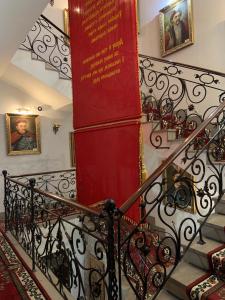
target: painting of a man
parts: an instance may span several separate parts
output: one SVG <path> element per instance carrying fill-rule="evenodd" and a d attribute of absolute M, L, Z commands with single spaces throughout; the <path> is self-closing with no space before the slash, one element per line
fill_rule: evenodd
<path fill-rule="evenodd" d="M 161 44 L 162 56 L 164 56 L 178 50 L 191 44 L 193 44 L 192 16 L 191 0 L 177 0 L 176 2 L 168 6 L 160 11 L 161 40 Z"/>
<path fill-rule="evenodd" d="M 19 118 L 15 123 L 16 127 L 16 131 L 12 132 L 11 135 L 11 140 L 12 150 L 16 151 L 27 150 L 32 150 L 37 147 L 36 143 L 36 139 L 35 134 L 32 133 L 28 131 L 28 123 L 26 119 L 22 118 Z"/>
<path fill-rule="evenodd" d="M 193 187 L 193 180 L 194 180 L 193 176 L 186 171 L 182 170 L 180 167 L 173 163 L 166 169 L 163 175 L 166 184 L 165 185 L 164 190 L 166 194 L 165 200 L 165 204 L 169 203 L 171 205 L 183 210 L 194 213 L 195 210 L 194 205 L 194 199 L 195 195 Z"/>
<path fill-rule="evenodd" d="M 171 14 L 170 20 L 170 24 L 167 28 L 166 44 L 166 50 L 170 49 L 179 45 L 183 43 L 187 40 L 189 36 L 188 27 L 186 23 L 182 20 L 182 11 L 180 10 L 173 10 Z"/>
<path fill-rule="evenodd" d="M 177 205 L 180 208 L 186 208 L 191 205 L 192 195 L 191 188 L 188 183 L 184 178 L 179 179 L 180 175 L 179 173 L 175 173 L 172 180 L 173 182 L 173 184 L 168 191 L 168 202 L 171 204 Z"/>
<path fill-rule="evenodd" d="M 6 117 L 7 126 L 8 132 L 7 131 L 8 137 L 8 154 L 11 155 L 23 154 L 40 153 L 39 128 L 39 121 L 38 116 L 34 115 L 28 115 L 24 116 L 13 114 L 7 114 Z"/>

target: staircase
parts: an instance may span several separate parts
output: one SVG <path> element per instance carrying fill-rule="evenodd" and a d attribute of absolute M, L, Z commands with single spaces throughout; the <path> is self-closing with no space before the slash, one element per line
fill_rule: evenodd
<path fill-rule="evenodd" d="M 62 254 L 71 260 L 70 288 L 75 290 L 74 281 L 79 287 L 79 292 L 83 299 L 89 299 L 89 293 L 99 298 L 102 291 L 107 292 L 109 299 L 145 300 L 150 299 L 189 299 L 186 293 L 187 286 L 209 270 L 207 253 L 225 243 L 225 198 L 222 198 L 224 185 L 224 152 L 219 151 L 225 148 L 225 121 L 224 117 L 225 105 L 224 101 L 225 88 L 219 85 L 225 81 L 223 74 L 211 74 L 206 70 L 189 68 L 188 78 L 185 78 L 184 65 L 178 65 L 140 55 L 141 63 L 141 86 L 145 85 L 142 92 L 147 124 L 152 124 L 150 136 L 151 151 L 164 151 L 165 161 L 160 161 L 150 170 L 155 170 L 136 192 L 118 209 L 110 203 L 99 212 L 89 207 L 85 207 L 76 203 L 70 203 L 67 199 L 42 191 L 34 186 L 35 181 L 29 180 L 25 183 L 5 175 L 5 193 L 6 225 L 25 249 L 49 280 L 53 281 L 50 267 L 45 261 L 48 255 Z M 44 67 L 54 71 L 59 67 L 56 75 L 68 83 L 71 75 L 64 71 L 69 59 L 63 54 L 58 66 L 49 64 L 58 54 L 57 42 L 50 45 L 44 41 L 47 34 L 41 34 L 42 40 L 41 44 L 49 55 L 47 59 L 34 52 L 36 37 L 40 37 L 36 30 L 46 20 L 43 15 L 23 43 L 23 50 L 30 50 L 32 59 L 42 62 Z M 123 218 L 129 210 L 140 198 L 143 218 L 131 227 L 121 229 Z M 174 162 L 179 166 L 179 177 L 170 184 L 163 174 Z M 90 250 L 88 246 L 92 248 L 96 260 L 104 265 L 103 269 L 89 266 Z M 183 184 L 183 188 L 178 187 L 178 191 L 184 189 L 186 194 L 179 202 L 173 194 L 177 183 Z M 67 292 L 61 277 L 55 286 L 64 298 Z M 209 96 L 215 99 L 211 107 L 205 105 L 207 91 L 211 89 Z M 157 220 L 155 226 L 146 226 L 151 215 Z M 44 240 L 46 253 L 39 253 L 39 246 Z M 78 216 L 73 223 L 69 218 L 75 211 Z M 93 270 L 98 274 L 97 278 L 92 278 Z M 205 243 L 199 243 L 201 233 Z M 197 213 L 190 211 L 195 205 Z M 89 273 L 85 282 L 85 272 Z M 56 41 L 55 33 L 51 38 Z M 79 249 L 79 244 L 83 244 L 83 248 Z M 103 284 L 105 289 L 98 288 Z M 49 23 L 45 29 L 49 31 Z M 86 291 L 88 283 L 90 291 Z M 203 201 L 206 196 L 208 202 Z M 150 256 L 152 249 L 154 255 Z M 187 195 L 187 190 L 192 193 Z M 60 205 L 54 206 L 56 202 Z"/>
<path fill-rule="evenodd" d="M 1 43 L 0 52 L 0 77 L 4 73 L 12 57 L 16 51 L 26 35 L 49 2 L 48 0 L 42 0 L 38 1 L 34 0 L 21 0 L 18 5 L 15 6 L 15 1 L 11 0 L 0 0 L 0 24 L 2 29 L 0 32 L 0 45 Z"/>
<path fill-rule="evenodd" d="M 54 104 L 53 108 L 56 109 L 66 106 L 72 103 L 71 60 L 70 54 L 69 37 L 59 28 L 50 21 L 45 16 L 41 15 L 28 33 L 24 40 L 17 51 L 14 55 L 11 61 L 11 64 L 3 78 L 18 88 L 24 89 L 24 85 L 22 82 L 21 78 L 26 78 L 25 81 L 30 81 L 29 86 L 41 84 L 45 94 L 50 93 L 48 102 L 44 104 L 51 106 L 53 102 Z M 10 68 L 15 70 L 20 73 L 19 80 L 12 80 L 12 75 L 10 74 Z"/>
<path fill-rule="evenodd" d="M 212 250 L 224 245 L 225 241 L 225 234 L 224 230 L 225 224 L 225 198 L 223 198 L 215 209 L 215 213 L 211 215 L 203 226 L 202 230 L 204 245 L 200 244 L 198 238 L 191 244 L 189 249 L 186 254 L 183 261 L 180 263 L 168 281 L 164 289 L 159 295 L 156 299 L 179 299 L 186 300 L 190 299 L 187 295 L 186 290 L 187 286 L 188 286 L 199 278 L 206 274 L 210 270 L 209 261 L 207 255 Z"/>

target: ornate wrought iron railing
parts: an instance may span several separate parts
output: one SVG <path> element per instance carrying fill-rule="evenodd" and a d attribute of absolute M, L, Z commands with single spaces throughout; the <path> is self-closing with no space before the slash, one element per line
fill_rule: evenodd
<path fill-rule="evenodd" d="M 197 128 L 224 99 L 225 93 L 225 74 L 184 64 L 172 62 L 165 60 L 152 57 L 145 55 L 139 55 L 140 81 L 140 86 L 142 94 L 142 110 L 145 116 L 146 121 L 152 122 L 152 130 L 150 134 L 150 141 L 153 146 L 157 148 L 167 148 L 168 146 L 162 135 L 160 130 L 165 129 L 173 130 L 176 139 L 185 139 Z"/>
<path fill-rule="evenodd" d="M 33 59 L 41 60 L 50 65 L 56 70 L 58 71 L 61 78 L 65 78 L 72 79 L 71 64 L 70 48 L 69 41 L 69 36 L 67 35 L 59 28 L 44 16 L 42 14 L 36 22 L 31 30 L 27 35 L 25 39 L 20 46 L 20 49 L 24 50 L 31 51 Z"/>
<path fill-rule="evenodd" d="M 104 297 L 111 299 L 117 299 L 118 289 L 115 271 L 114 250 L 114 221 L 113 216 L 114 204 L 110 200 L 105 203 L 101 214 L 93 208 L 83 206 L 78 203 L 72 202 L 63 198 L 41 190 L 35 187 L 36 183 L 34 178 L 29 179 L 29 182 L 24 183 L 7 176 L 7 172 L 3 171 L 5 183 L 5 196 L 4 200 L 5 210 L 5 230 L 11 232 L 18 242 L 32 259 L 33 271 L 37 266 L 65 299 L 67 299 L 69 294 L 75 299 L 104 299 Z M 50 205 L 49 202 L 58 203 L 58 206 Z"/>
<path fill-rule="evenodd" d="M 69 199 L 76 201 L 76 176 L 75 169 L 69 169 L 67 170 L 61 170 L 49 172 L 35 173 L 26 174 L 14 176 L 9 177 L 13 178 L 23 183 L 28 184 L 30 179 L 33 178 L 35 179 L 35 186 L 39 189 L 45 192 L 48 192 Z"/>
<path fill-rule="evenodd" d="M 222 102 L 214 111 L 164 162 L 144 183 L 136 193 L 129 198 L 115 214 L 120 215 L 124 215 L 132 208 L 134 203 L 140 200 L 143 211 L 143 216 L 138 225 L 126 235 L 120 235 L 119 229 L 118 246 L 125 255 L 121 256 L 120 264 L 123 266 L 124 273 L 137 298 L 141 300 L 150 299 L 155 299 L 162 288 L 171 275 L 175 268 L 189 248 L 194 239 L 199 235 L 199 243 L 202 243 L 201 228 L 207 220 L 224 194 L 225 122 L 225 102 Z M 147 229 L 142 229 L 147 222 L 150 215 L 155 216 L 159 226 L 165 229 L 163 236 L 159 235 L 153 247 L 153 238 L 155 233 L 151 228 Z M 203 145 L 196 147 L 196 138 L 203 133 L 207 132 L 208 136 Z M 129 280 L 131 269 L 135 271 L 136 282 Z M 118 226 L 120 226 L 120 218 L 118 218 Z M 142 260 L 136 258 L 142 256 Z"/>
<path fill-rule="evenodd" d="M 99 206 L 100 211 L 71 202 L 63 198 L 35 188 L 35 179 L 29 179 L 29 183 L 18 181 L 14 178 L 10 178 L 4 171 L 5 181 L 5 223 L 6 229 L 11 231 L 21 245 L 32 258 L 34 268 L 36 264 L 64 297 L 70 292 L 77 299 L 99 299 L 100 295 L 109 299 L 124 299 L 124 286 L 129 286 L 138 300 L 155 299 L 190 246 L 194 239 L 198 238 L 202 244 L 201 229 L 224 194 L 224 175 L 225 147 L 225 102 L 222 102 L 210 115 L 164 162 L 120 208 L 116 208 L 112 201 L 102 202 Z M 142 217 L 138 224 L 127 222 L 126 214 L 138 200 L 142 209 Z M 150 215 L 155 216 L 159 226 L 163 228 L 163 232 L 157 232 L 147 223 Z M 203 132 L 208 134 L 203 145 L 196 144 L 196 140 Z M 59 205 L 49 205 L 49 201 L 57 201 Z"/>
<path fill-rule="evenodd" d="M 71 193 L 70 186 L 65 192 L 52 195 L 58 185 L 57 172 L 50 174 L 38 174 L 10 177 L 4 171 L 5 181 L 5 222 L 6 230 L 10 230 L 21 245 L 32 258 L 34 269 L 37 265 L 65 298 L 70 291 L 75 299 L 97 299 L 106 296 L 110 299 L 123 299 L 124 276 L 136 298 L 142 300 L 155 299 L 194 239 L 199 235 L 199 242 L 202 242 L 201 229 L 223 195 L 224 185 L 225 135 L 225 107 L 223 86 L 225 86 L 223 74 L 202 69 L 155 59 L 155 65 L 151 62 L 152 58 L 140 55 L 141 87 L 144 88 L 143 105 L 150 104 L 146 113 L 151 121 L 157 121 L 161 128 L 171 128 L 177 130 L 177 134 L 186 139 L 143 184 L 136 193 L 127 200 L 119 209 L 110 200 L 104 204 L 100 213 L 92 208 L 73 203 L 62 197 Z M 142 217 L 138 224 L 126 224 L 126 214 L 136 202 L 140 202 Z M 156 124 L 150 137 L 153 145 L 157 148 L 163 147 L 163 140 L 156 131 Z M 159 226 L 164 229 L 163 234 L 155 231 L 148 224 L 149 215 L 156 217 Z M 216 100 L 209 108 L 208 96 Z M 157 63 L 166 64 L 161 71 Z M 62 180 L 70 181 L 71 178 L 63 175 Z M 182 69 L 188 69 L 187 75 Z"/>

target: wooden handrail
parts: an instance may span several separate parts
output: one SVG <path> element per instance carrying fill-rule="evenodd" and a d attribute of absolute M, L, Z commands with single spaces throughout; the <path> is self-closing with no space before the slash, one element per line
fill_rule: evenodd
<path fill-rule="evenodd" d="M 51 199 L 55 200 L 70 206 L 75 208 L 76 209 L 81 210 L 90 214 L 92 214 L 99 217 L 100 215 L 100 213 L 92 208 L 89 207 L 78 203 L 76 202 L 72 202 L 68 199 L 54 194 L 52 193 L 43 191 L 37 188 L 34 188 L 34 192 L 36 192 Z M 26 188 L 30 188 L 30 186 L 29 185 L 16 180 L 10 177 L 6 177 L 8 180 L 14 183 L 24 187 Z"/>
<path fill-rule="evenodd" d="M 72 168 L 74 169 L 59 170 L 53 171 L 49 171 L 37 173 L 22 174 L 22 175 L 9 176 L 7 177 L 13 178 L 24 177 L 28 177 L 40 175 L 54 174 L 58 173 L 67 172 L 72 172 L 76 170 L 76 168 Z"/>
<path fill-rule="evenodd" d="M 176 62 L 171 61 L 160 58 L 152 57 L 147 55 L 141 54 L 139 54 L 139 57 L 149 59 L 151 60 L 160 62 L 172 65 L 173 66 L 178 66 L 194 70 L 197 70 L 206 73 L 212 73 L 219 76 L 224 77 L 225 77 L 225 73 L 220 72 L 204 68 L 182 63 Z"/>
<path fill-rule="evenodd" d="M 129 197 L 127 201 L 123 203 L 119 210 L 123 214 L 125 214 L 130 208 L 147 189 L 163 172 L 183 151 L 188 145 L 189 144 L 202 132 L 210 122 L 222 112 L 225 107 L 225 101 L 224 101 L 216 108 L 215 109 L 206 120 L 202 122 L 200 126 L 194 131 L 193 131 L 191 135 L 185 139 L 184 143 L 180 144 L 167 159 L 164 160 L 164 161 L 146 180 L 134 194 Z"/>
<path fill-rule="evenodd" d="M 63 35 L 68 39 L 70 39 L 70 36 L 69 36 L 55 24 L 45 16 L 42 14 L 41 13 L 41 17 L 44 19 L 50 24 L 54 27 Z"/>

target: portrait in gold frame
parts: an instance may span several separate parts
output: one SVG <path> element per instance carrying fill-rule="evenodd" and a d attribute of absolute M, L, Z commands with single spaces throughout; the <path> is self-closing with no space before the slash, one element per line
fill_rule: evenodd
<path fill-rule="evenodd" d="M 70 151 L 71 163 L 71 167 L 75 167 L 75 152 L 74 137 L 74 132 L 70 132 L 69 134 L 70 138 Z"/>
<path fill-rule="evenodd" d="M 66 35 L 70 36 L 69 20 L 69 11 L 66 7 L 63 11 L 64 28 L 64 31 Z"/>
<path fill-rule="evenodd" d="M 159 20 L 160 22 L 160 36 L 161 54 L 163 57 L 181 49 L 188 46 L 193 44 L 194 42 L 193 21 L 192 0 L 176 0 L 171 4 L 160 10 Z"/>
<path fill-rule="evenodd" d="M 38 115 L 28 115 L 16 114 L 6 113 L 6 120 L 7 142 L 7 151 L 8 155 L 17 155 L 36 154 L 41 154 L 40 131 L 40 120 Z"/>
<path fill-rule="evenodd" d="M 187 171 L 182 169 L 182 168 L 174 163 L 173 163 L 167 167 L 167 169 L 163 173 L 163 179 L 165 183 L 164 188 L 165 195 L 164 200 L 164 204 L 170 203 L 171 205 L 175 206 L 179 209 L 193 214 L 196 212 L 195 205 L 195 197 L 194 180 L 194 176 Z M 181 180 L 179 182 L 179 176 L 181 176 Z M 185 203 L 182 202 L 182 196 L 184 200 Z"/>

